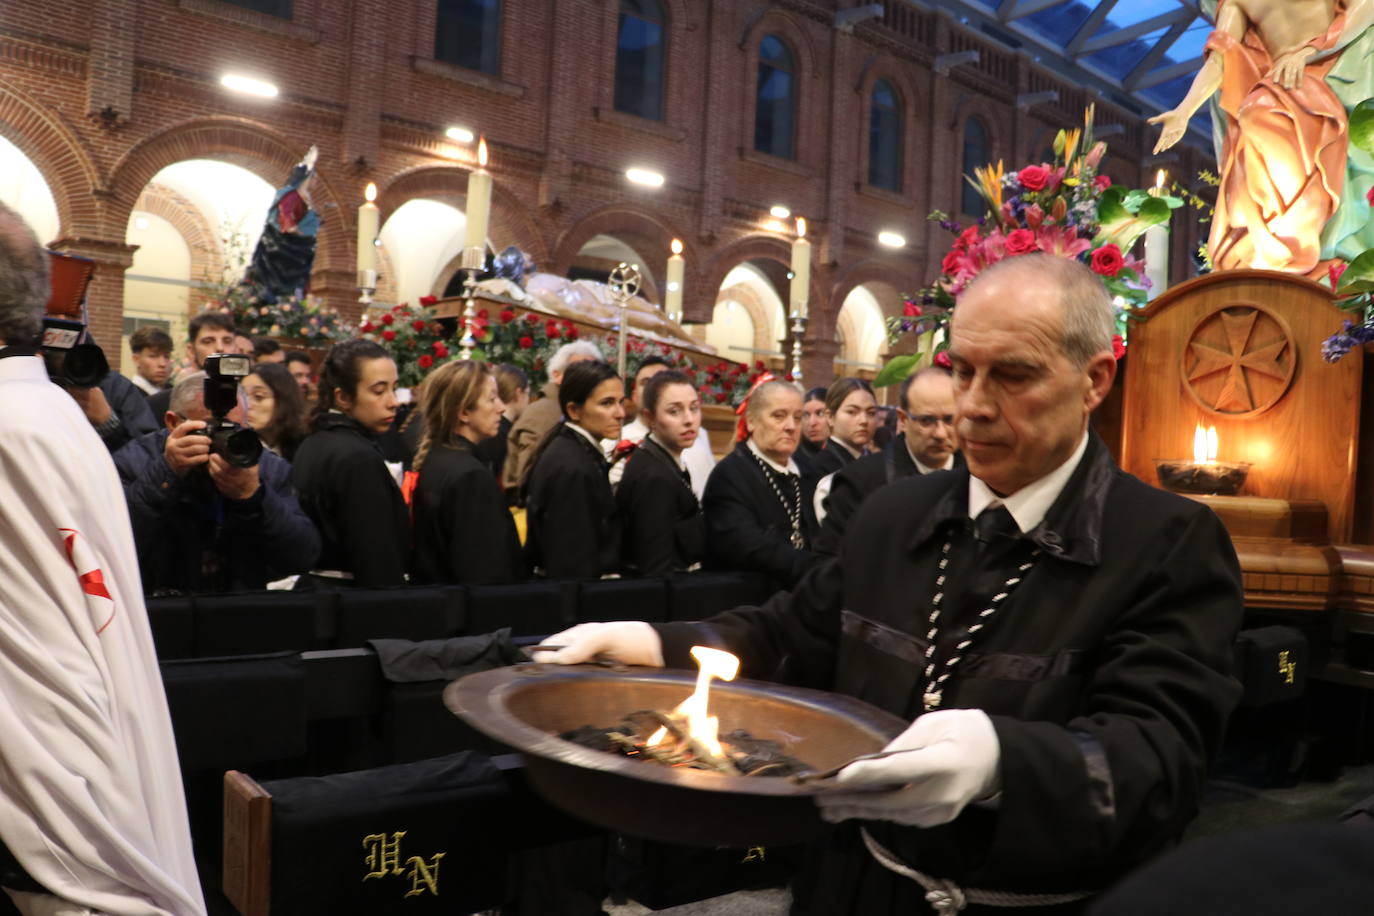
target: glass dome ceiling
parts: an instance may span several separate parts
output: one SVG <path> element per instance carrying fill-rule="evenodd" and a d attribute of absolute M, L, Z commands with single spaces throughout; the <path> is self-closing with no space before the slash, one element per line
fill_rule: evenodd
<path fill-rule="evenodd" d="M 1202 61 L 1203 48 L 1213 26 L 1203 14 L 1215 5 L 1205 0 L 928 0 L 928 4 L 949 10 L 964 23 L 1003 44 L 1029 53 L 1041 64 L 1081 84 L 1094 85 L 1115 102 L 1148 117 L 1175 106 L 1182 99 Z M 1205 105 L 1194 119 L 1187 141 L 1210 149 L 1211 129 Z"/>

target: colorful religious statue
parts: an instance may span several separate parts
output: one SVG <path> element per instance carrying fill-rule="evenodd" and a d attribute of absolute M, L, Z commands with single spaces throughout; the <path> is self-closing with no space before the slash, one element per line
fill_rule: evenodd
<path fill-rule="evenodd" d="M 1374 158 L 1348 143 L 1348 112 L 1374 92 L 1374 0 L 1203 0 L 1204 12 L 1215 13 L 1216 27 L 1206 45 L 1206 59 L 1184 100 L 1174 109 L 1149 120 L 1163 127 L 1155 152 L 1169 148 L 1183 136 L 1189 120 L 1205 100 L 1211 100 L 1221 177 L 1208 248 L 1215 269 L 1260 268 L 1324 277 L 1328 259 L 1349 260 L 1374 245 L 1374 232 L 1365 195 L 1374 176 Z"/>
<path fill-rule="evenodd" d="M 271 303 L 307 291 L 316 248 L 316 238 L 320 224 L 319 214 L 310 206 L 309 186 L 318 152 L 313 145 L 300 162 L 293 168 L 285 185 L 277 191 L 243 282 L 258 301 Z"/>

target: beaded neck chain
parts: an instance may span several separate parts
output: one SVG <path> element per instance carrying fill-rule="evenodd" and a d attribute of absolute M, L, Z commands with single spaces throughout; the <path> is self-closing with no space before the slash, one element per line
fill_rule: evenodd
<path fill-rule="evenodd" d="M 785 476 L 790 482 L 793 493 L 793 501 L 789 501 L 784 495 L 775 478 L 775 472 L 751 451 L 750 454 L 763 471 L 764 475 L 789 517 L 791 528 L 789 540 L 792 547 L 799 550 L 805 549 L 805 539 L 802 533 L 802 519 L 801 490 L 799 477 L 789 472 Z"/>
<path fill-rule="evenodd" d="M 1019 565 L 985 609 L 980 612 L 976 621 L 943 664 L 937 677 L 934 659 L 946 574 L 952 542 L 951 538 L 945 541 L 938 567 L 935 593 L 932 600 L 932 609 L 928 619 L 929 628 L 927 636 L 928 647 L 925 653 L 926 665 L 925 672 L 926 686 L 922 696 L 924 711 L 930 712 L 941 705 L 944 686 L 962 659 L 963 654 L 986 624 L 1033 566 L 1040 555 L 1039 549 L 1033 550 L 1028 561 Z"/>

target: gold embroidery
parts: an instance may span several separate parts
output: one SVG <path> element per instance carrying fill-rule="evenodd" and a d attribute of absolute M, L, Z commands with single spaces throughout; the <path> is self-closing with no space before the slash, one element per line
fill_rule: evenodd
<path fill-rule="evenodd" d="M 400 860 L 400 842 L 406 831 L 396 831 L 388 843 L 387 834 L 374 834 L 364 837 L 362 846 L 369 851 L 364 861 L 371 870 L 364 877 L 364 881 L 373 878 L 385 878 L 388 874 L 401 875 Z"/>
<path fill-rule="evenodd" d="M 438 896 L 439 864 L 445 853 L 441 852 L 433 854 L 431 863 L 426 863 L 423 859 L 417 856 L 413 856 L 406 860 L 410 868 L 404 875 L 411 880 L 411 890 L 407 891 L 404 896 L 409 897 L 423 894 L 426 890 L 434 896 Z M 421 888 L 421 881 L 426 886 Z"/>
<path fill-rule="evenodd" d="M 1280 674 L 1284 679 L 1284 683 L 1290 685 L 1295 683 L 1296 662 L 1290 661 L 1289 654 L 1289 650 L 1283 650 L 1279 652 L 1279 660 L 1278 670 Z"/>
<path fill-rule="evenodd" d="M 762 846 L 753 846 L 748 848 L 746 855 L 741 864 L 755 861 L 764 862 L 766 857 L 766 849 Z"/>

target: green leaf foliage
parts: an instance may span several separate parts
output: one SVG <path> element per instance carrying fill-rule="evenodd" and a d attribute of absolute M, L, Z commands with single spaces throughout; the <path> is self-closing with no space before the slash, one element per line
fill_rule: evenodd
<path fill-rule="evenodd" d="M 1359 148 L 1374 155 L 1374 99 L 1366 99 L 1357 105 L 1351 114 L 1349 122 L 1349 132 L 1350 142 Z"/>
<path fill-rule="evenodd" d="M 1360 254 L 1350 263 L 1345 271 L 1341 276 L 1336 290 L 1337 295 L 1346 296 L 1362 293 L 1374 292 L 1374 248 Z"/>
<path fill-rule="evenodd" d="M 876 387 L 883 387 L 901 382 L 912 372 L 922 367 L 925 360 L 925 354 L 908 354 L 892 358 L 888 363 L 878 374 L 872 383 Z"/>

